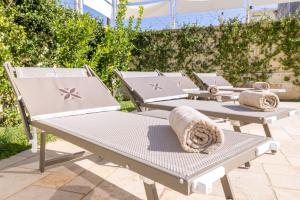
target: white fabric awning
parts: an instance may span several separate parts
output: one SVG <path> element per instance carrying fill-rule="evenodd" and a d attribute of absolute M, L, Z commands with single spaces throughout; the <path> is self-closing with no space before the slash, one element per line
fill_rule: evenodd
<path fill-rule="evenodd" d="M 163 1 L 161 2 L 149 3 L 142 5 L 144 9 L 143 16 L 143 18 L 153 17 L 164 16 L 170 15 L 170 1 Z M 138 17 L 138 15 L 139 5 L 128 5 L 127 8 L 126 16 L 127 20 L 130 16 Z"/>
<path fill-rule="evenodd" d="M 252 0 L 253 4 L 253 5 L 257 6 L 264 5 L 276 4 L 283 3 L 296 2 L 300 0 Z"/>
<path fill-rule="evenodd" d="M 177 13 L 190 13 L 203 12 L 214 11 L 230 9 L 238 8 L 242 8 L 244 5 L 244 0 L 177 0 L 176 3 L 176 8 Z"/>
<path fill-rule="evenodd" d="M 83 3 L 84 5 L 89 7 L 109 18 L 113 17 L 112 16 L 112 5 L 107 2 L 108 1 L 102 0 L 83 0 Z"/>

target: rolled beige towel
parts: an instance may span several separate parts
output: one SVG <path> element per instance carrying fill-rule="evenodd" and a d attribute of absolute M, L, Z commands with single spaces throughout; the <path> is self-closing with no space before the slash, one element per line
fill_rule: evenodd
<path fill-rule="evenodd" d="M 270 88 L 270 84 L 266 82 L 256 82 L 253 84 L 253 88 L 259 90 L 269 90 Z"/>
<path fill-rule="evenodd" d="M 214 95 L 218 93 L 219 91 L 218 87 L 216 85 L 213 85 L 209 86 L 207 90 L 208 90 L 209 93 Z"/>
<path fill-rule="evenodd" d="M 176 108 L 171 111 L 169 117 L 169 121 L 170 125 L 176 134 L 178 138 L 183 149 L 187 152 L 196 153 L 200 152 L 207 153 L 211 153 L 219 147 L 224 143 L 224 136 L 223 132 L 211 119 L 199 112 L 190 107 L 185 106 L 181 106 Z"/>
<path fill-rule="evenodd" d="M 248 90 L 250 91 L 244 91 L 240 93 L 239 100 L 240 105 L 248 107 L 255 110 L 268 111 L 274 111 L 278 106 L 280 102 L 280 101 L 277 95 L 271 92 L 265 90 L 261 91 L 252 91 Z"/>

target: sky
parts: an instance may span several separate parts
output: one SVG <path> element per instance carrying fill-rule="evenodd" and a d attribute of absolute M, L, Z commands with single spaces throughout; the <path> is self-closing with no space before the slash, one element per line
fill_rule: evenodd
<path fill-rule="evenodd" d="M 220 11 L 198 13 L 184 14 L 176 14 L 176 27 L 179 28 L 186 24 L 196 24 L 204 26 L 214 25 L 218 25 L 219 23 L 218 19 L 222 12 L 225 20 L 236 17 L 243 21 L 245 21 L 246 12 L 244 7 L 239 9 L 235 9 Z M 156 30 L 172 28 L 172 18 L 170 14 L 169 16 L 146 18 L 142 18 L 141 30 Z M 102 14 L 86 6 L 83 7 L 84 12 L 90 12 L 94 16 L 100 18 L 105 24 L 106 18 Z M 273 5 L 261 6 L 253 8 L 254 11 L 258 10 L 269 9 L 277 9 L 277 4 Z M 62 4 L 68 7 L 74 8 L 74 0 L 61 0 Z"/>

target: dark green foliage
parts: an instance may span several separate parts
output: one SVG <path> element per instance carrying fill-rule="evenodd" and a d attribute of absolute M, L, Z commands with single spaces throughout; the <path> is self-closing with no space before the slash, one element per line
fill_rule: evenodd
<path fill-rule="evenodd" d="M 184 70 L 190 75 L 191 71 L 202 72 L 206 72 L 217 71 L 225 76 L 229 81 L 238 86 L 244 85 L 256 81 L 263 81 L 269 78 L 273 72 L 282 69 L 294 72 L 293 82 L 299 85 L 300 69 L 300 19 L 296 17 L 292 16 L 278 21 L 274 21 L 266 19 L 256 22 L 252 22 L 248 24 L 244 24 L 237 20 L 233 19 L 218 27 L 212 27 L 186 26 L 180 29 L 173 30 L 151 31 L 141 32 L 135 41 L 136 48 L 133 52 L 134 57 L 130 65 L 130 70 L 138 70 L 147 71 L 157 69 L 164 71 L 175 71 Z"/>
<path fill-rule="evenodd" d="M 131 17 L 127 26 L 123 22 L 125 16 L 127 0 L 120 1 L 118 14 L 115 28 L 104 27 L 100 21 L 92 17 L 88 14 L 81 14 L 71 9 L 64 8 L 55 1 L 43 0 L 14 0 L 1 2 L 0 3 L 0 103 L 3 107 L 3 111 L 0 115 L 0 126 L 14 126 L 20 122 L 15 103 L 15 97 L 2 67 L 3 62 L 9 61 L 18 66 L 41 66 L 45 67 L 49 66 L 64 67 L 80 67 L 87 63 L 94 69 L 107 85 L 110 89 L 114 88 L 113 74 L 115 69 L 126 70 L 131 57 L 131 51 L 134 47 L 132 41 L 136 35 L 140 25 L 143 10 L 140 8 L 140 15 L 135 26 Z"/>
<path fill-rule="evenodd" d="M 7 128 L 0 128 L 0 160 L 11 156 L 15 154 L 30 148 L 30 146 L 28 144 L 25 133 L 23 131 L 23 127 L 21 126 L 15 126 L 17 127 Z"/>

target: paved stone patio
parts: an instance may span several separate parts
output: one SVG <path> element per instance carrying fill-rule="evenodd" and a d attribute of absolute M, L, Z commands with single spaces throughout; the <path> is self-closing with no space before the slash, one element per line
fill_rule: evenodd
<path fill-rule="evenodd" d="M 128 170 L 106 161 L 88 152 L 83 157 L 67 162 L 52 166 L 47 168 L 45 173 L 41 174 L 38 170 L 38 154 L 33 154 L 29 151 L 26 151 L 7 159 L 0 161 L 0 200 L 87 200 L 138 200 L 145 199 L 143 184 L 138 175 Z M 233 185 L 234 192 L 239 199 L 244 200 L 271 200 L 275 199 L 282 200 L 300 200 L 300 117 L 296 116 L 291 118 L 280 120 L 270 126 L 275 139 L 281 143 L 281 150 L 275 155 L 265 155 L 253 161 L 250 169 L 237 169 L 231 172 L 229 176 Z M 160 199 L 165 200 L 203 199 L 204 200 L 215 200 L 224 199 L 223 191 L 219 182 L 215 184 L 213 193 L 207 196 L 196 194 L 187 197 L 157 183 L 157 187 Z M 53 157 L 82 150 L 78 147 L 66 142 L 62 140 L 47 144 L 47 158 Z M 257 125 L 249 125 L 242 128 L 243 132 L 263 135 L 263 130 L 261 126 Z M 282 103 L 282 105 L 300 109 L 300 103 Z M 219 123 L 223 128 L 232 129 L 229 123 Z"/>

